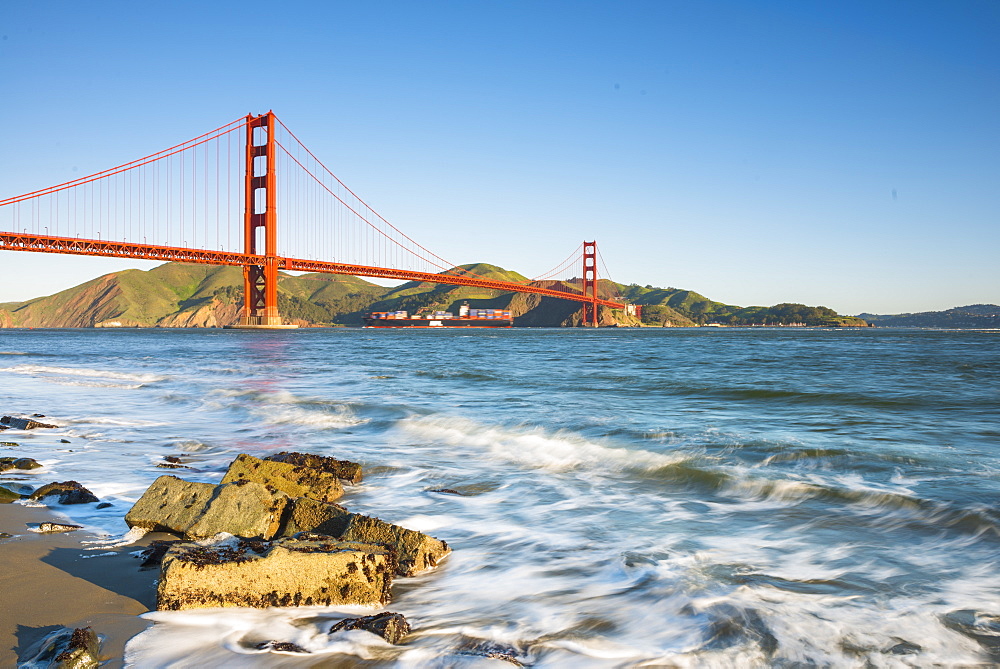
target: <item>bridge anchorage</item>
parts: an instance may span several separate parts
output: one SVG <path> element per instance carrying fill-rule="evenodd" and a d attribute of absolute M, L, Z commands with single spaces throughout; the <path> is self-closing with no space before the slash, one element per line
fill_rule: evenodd
<path fill-rule="evenodd" d="M 581 325 L 596 327 L 601 321 L 601 306 L 638 316 L 638 307 L 599 295 L 615 284 L 599 285 L 597 273 L 600 256 L 595 242 L 586 242 L 550 273 L 525 282 L 499 280 L 477 274 L 445 260 L 397 229 L 353 192 L 271 112 L 248 115 L 175 146 L 104 171 L 0 201 L 0 250 L 130 258 L 241 267 L 244 280 L 243 301 L 237 328 L 270 329 L 298 327 L 283 322 L 278 305 L 279 271 L 313 272 L 472 287 L 496 291 L 534 294 L 582 303 Z M 552 283 L 546 281 L 568 271 L 582 258 L 583 271 L 578 290 L 573 281 Z M 282 236 L 278 238 L 278 209 L 282 211 Z"/>

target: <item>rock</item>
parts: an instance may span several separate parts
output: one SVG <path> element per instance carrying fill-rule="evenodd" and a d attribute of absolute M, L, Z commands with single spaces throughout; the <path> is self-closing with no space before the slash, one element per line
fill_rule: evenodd
<path fill-rule="evenodd" d="M 156 466 L 160 468 L 166 468 L 175 469 L 180 468 L 191 469 L 191 467 L 185 465 L 181 459 L 177 456 L 172 455 L 168 455 L 163 458 L 164 462 L 158 463 Z"/>
<path fill-rule="evenodd" d="M 464 494 L 454 489 L 443 488 L 439 489 L 431 489 L 427 492 L 457 495 L 462 496 Z"/>
<path fill-rule="evenodd" d="M 328 632 L 332 634 L 340 631 L 360 629 L 367 631 L 381 637 L 391 644 L 398 644 L 410 631 L 410 627 L 402 614 L 388 612 L 384 612 L 375 615 L 344 619 L 334 624 Z"/>
<path fill-rule="evenodd" d="M 60 439 L 60 443 L 64 443 L 67 444 L 71 443 L 69 440 L 65 439 Z"/>
<path fill-rule="evenodd" d="M 3 486 L 0 486 L 0 504 L 12 503 L 13 502 L 22 499 L 23 496 Z"/>
<path fill-rule="evenodd" d="M 281 536 L 292 536 L 304 532 L 339 537 L 347 527 L 351 513 L 341 506 L 336 504 L 329 504 L 306 498 L 299 498 L 291 501 L 291 510 L 287 515 L 281 532 Z"/>
<path fill-rule="evenodd" d="M 109 502 L 102 502 L 98 504 L 97 504 L 95 508 L 100 509 L 109 508 L 113 506 L 113 504 Z"/>
<path fill-rule="evenodd" d="M 894 645 L 885 651 L 884 652 L 888 654 L 899 655 L 907 655 L 918 654 L 922 651 L 922 647 L 919 645 L 902 639 L 900 642 Z"/>
<path fill-rule="evenodd" d="M 942 621 L 945 626 L 978 642 L 987 652 L 991 660 L 1000 662 L 1000 616 L 969 609 L 949 612 L 942 617 Z"/>
<path fill-rule="evenodd" d="M 342 480 L 352 484 L 359 484 L 362 480 L 362 469 L 360 464 L 345 460 L 338 460 L 334 458 L 305 453 L 293 452 L 280 452 L 266 458 L 267 460 L 286 463 L 320 470 L 331 474 Z"/>
<path fill-rule="evenodd" d="M 160 566 L 163 558 L 170 547 L 179 542 L 176 540 L 154 540 L 147 547 L 140 552 L 138 557 L 140 557 L 144 560 L 140 566 L 140 569 L 149 569 Z"/>
<path fill-rule="evenodd" d="M 303 532 L 311 532 L 333 536 L 343 541 L 380 544 L 391 547 L 396 553 L 398 563 L 396 574 L 402 576 L 412 576 L 434 566 L 451 551 L 446 542 L 436 539 L 425 534 L 388 523 L 377 518 L 349 512 L 339 505 L 329 504 L 303 498 L 293 500 L 293 507 L 287 519 L 282 534 L 287 537 Z"/>
<path fill-rule="evenodd" d="M 90 627 L 73 629 L 63 628 L 47 636 L 23 658 L 19 658 L 18 666 L 33 667 L 46 667 L 50 669 L 92 669 L 99 666 L 99 639 Z"/>
<path fill-rule="evenodd" d="M 75 481 L 66 481 L 64 482 L 56 482 L 50 483 L 41 487 L 32 493 L 28 498 L 32 500 L 40 500 L 45 497 L 55 495 L 59 495 L 58 502 L 61 504 L 80 504 L 98 502 L 99 500 L 95 495 L 81 484 Z"/>
<path fill-rule="evenodd" d="M 163 462 L 161 463 L 157 463 L 156 467 L 160 468 L 175 469 L 191 469 L 191 467 L 185 465 L 167 462 Z"/>
<path fill-rule="evenodd" d="M 343 487 L 337 477 L 324 471 L 308 467 L 268 460 L 262 460 L 246 454 L 241 454 L 233 462 L 222 480 L 222 484 L 240 481 L 250 481 L 272 487 L 291 497 L 305 497 L 325 502 L 333 502 L 343 496 Z"/>
<path fill-rule="evenodd" d="M 194 608 L 243 606 L 261 608 L 274 606 L 325 605 L 383 605 L 389 601 L 395 561 L 392 551 L 382 546 L 337 541 L 330 537 L 311 539 L 284 538 L 271 542 L 233 538 L 225 542 L 210 545 L 179 543 L 169 548 L 163 560 L 157 593 L 157 608 L 163 610 L 177 610 Z"/>
<path fill-rule="evenodd" d="M 356 514 L 350 514 L 346 527 L 338 537 L 341 541 L 352 541 L 387 545 L 395 550 L 397 558 L 397 574 L 401 576 L 412 576 L 435 566 L 452 551 L 446 542 L 436 539 L 425 534 L 388 523 L 377 518 Z"/>
<path fill-rule="evenodd" d="M 0 447 L 11 448 L 15 448 L 19 447 L 19 444 L 15 442 L 10 442 L 0 441 Z M 7 426 L 0 425 L 0 429 L 7 429 Z"/>
<path fill-rule="evenodd" d="M 55 428 L 58 427 L 54 425 L 41 423 L 33 420 L 22 418 L 7 416 L 2 416 L 0 419 L 0 424 L 13 429 L 27 430 L 39 428 Z"/>
<path fill-rule="evenodd" d="M 505 661 L 519 667 L 526 666 L 518 658 L 520 653 L 518 649 L 512 646 L 491 641 L 480 641 L 472 640 L 461 646 L 458 652 L 459 655 L 478 656 Z"/>
<path fill-rule="evenodd" d="M 13 537 L 14 535 L 4 532 L 0 532 L 0 539 L 5 539 Z"/>
<path fill-rule="evenodd" d="M 83 528 L 83 526 L 64 523 L 48 522 L 40 523 L 25 523 L 29 530 L 39 533 L 56 533 L 76 531 Z"/>
<path fill-rule="evenodd" d="M 276 652 L 294 653 L 307 654 L 311 652 L 291 642 L 281 642 L 270 640 L 253 645 L 255 649 Z"/>
<path fill-rule="evenodd" d="M 44 418 L 45 416 L 44 414 L 36 413 L 32 414 L 33 419 L 34 418 Z"/>
<path fill-rule="evenodd" d="M 207 538 L 222 532 L 249 538 L 270 539 L 280 531 L 282 517 L 290 500 L 283 493 L 269 491 L 263 484 L 247 482 L 217 485 L 184 481 L 173 476 L 166 475 L 157 478 L 126 515 L 125 520 L 129 527 L 139 527 L 148 531 L 166 531 L 190 539 Z"/>
<path fill-rule="evenodd" d="M 42 467 L 42 465 L 32 458 L 18 458 L 11 463 L 15 469 L 28 470 L 36 469 Z"/>

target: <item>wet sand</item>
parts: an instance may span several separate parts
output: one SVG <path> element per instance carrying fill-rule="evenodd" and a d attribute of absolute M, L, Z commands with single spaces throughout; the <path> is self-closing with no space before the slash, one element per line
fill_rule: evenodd
<path fill-rule="evenodd" d="M 16 504 L 0 504 L 0 531 L 15 535 L 0 542 L 0 667 L 14 667 L 17 661 L 35 642 L 61 626 L 72 628 L 90 626 L 102 637 L 101 657 L 110 661 L 103 667 L 122 667 L 124 643 L 149 625 L 137 616 L 155 607 L 155 586 L 156 570 L 139 571 L 140 561 L 130 554 L 149 541 L 113 549 L 89 550 L 80 542 L 96 538 L 85 531 L 53 534 L 39 534 L 27 531 L 25 523 L 55 520 L 47 508 L 27 507 Z"/>

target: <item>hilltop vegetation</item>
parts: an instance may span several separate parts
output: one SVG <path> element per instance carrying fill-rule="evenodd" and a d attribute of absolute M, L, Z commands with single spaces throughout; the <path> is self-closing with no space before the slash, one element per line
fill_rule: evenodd
<path fill-rule="evenodd" d="M 941 328 L 982 329 L 1000 328 L 1000 306 L 991 304 L 976 304 L 934 312 L 909 313 L 890 315 L 862 314 L 858 316 L 880 327 L 918 327 Z"/>
<path fill-rule="evenodd" d="M 808 326 L 861 326 L 865 324 L 860 318 L 839 315 L 833 310 L 822 306 L 812 307 L 801 304 L 784 303 L 768 307 L 759 306 L 741 307 L 713 301 L 693 291 L 670 288 L 641 287 L 635 284 L 620 287 L 622 296 L 634 303 L 643 305 L 643 323 L 650 325 L 703 325 L 709 323 L 734 326 L 759 325 L 785 325 L 802 324 Z"/>
<path fill-rule="evenodd" d="M 244 294 L 241 268 L 167 263 L 148 271 L 130 270 L 109 274 L 56 294 L 19 303 L 0 304 L 0 327 L 218 327 L 238 323 Z M 363 314 L 369 311 L 416 311 L 436 309 L 456 312 L 464 302 L 475 308 L 495 308 L 511 310 L 516 326 L 553 327 L 580 325 L 580 303 L 537 295 L 412 281 L 395 287 L 380 286 L 356 277 L 315 273 L 293 276 L 281 273 L 278 286 L 279 308 L 286 322 L 302 325 L 361 325 Z M 709 323 L 732 325 L 777 324 L 834 325 L 864 325 L 858 318 L 840 316 L 826 307 L 810 307 L 799 304 L 781 304 L 770 307 L 739 307 L 714 301 L 690 290 L 619 284 L 602 279 L 598 286 L 599 297 L 643 305 L 641 320 L 622 311 L 602 308 L 599 313 L 600 325 L 694 326 Z M 482 263 L 460 266 L 467 272 L 493 279 L 527 283 L 523 275 L 494 265 Z M 579 293 L 579 280 L 534 282 L 539 287 Z"/>

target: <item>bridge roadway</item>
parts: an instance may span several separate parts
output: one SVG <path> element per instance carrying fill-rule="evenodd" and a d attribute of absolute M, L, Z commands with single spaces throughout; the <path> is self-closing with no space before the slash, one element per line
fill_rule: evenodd
<path fill-rule="evenodd" d="M 511 282 L 468 276 L 429 273 L 332 262 L 289 258 L 278 256 L 250 255 L 231 252 L 133 243 L 6 232 L 0 232 L 0 250 L 22 251 L 182 262 L 227 266 L 266 265 L 270 262 L 276 263 L 279 270 L 315 272 L 477 287 L 495 290 L 528 293 L 598 305 L 616 309 L 625 309 L 625 304 L 603 299 L 594 299 L 581 295 Z"/>

